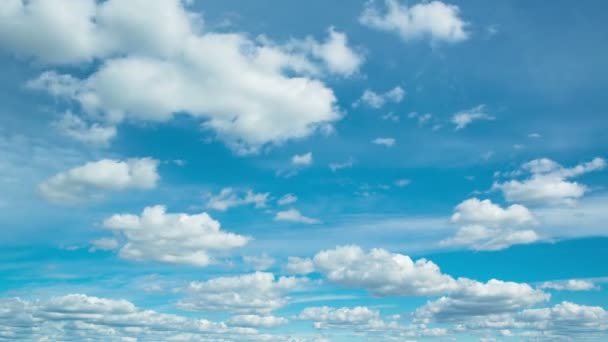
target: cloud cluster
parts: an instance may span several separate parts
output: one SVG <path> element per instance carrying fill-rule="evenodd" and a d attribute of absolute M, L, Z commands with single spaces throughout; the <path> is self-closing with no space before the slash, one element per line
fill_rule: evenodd
<path fill-rule="evenodd" d="M 302 285 L 304 281 L 294 277 L 275 277 L 272 273 L 262 272 L 257 272 L 249 274 L 215 278 L 202 282 L 191 282 L 183 291 L 187 296 L 178 302 L 178 306 L 183 309 L 201 311 L 226 311 L 243 314 L 268 314 L 272 311 L 286 305 L 289 298 L 285 295 Z"/>
<path fill-rule="evenodd" d="M 491 115 L 486 113 L 485 109 L 485 105 L 479 105 L 470 109 L 461 111 L 453 115 L 451 121 L 455 126 L 455 130 L 459 130 L 463 129 L 467 126 L 475 121 L 482 120 L 494 120 L 495 118 Z"/>
<path fill-rule="evenodd" d="M 384 0 L 384 7 L 380 9 L 375 0 L 367 2 L 359 19 L 360 23 L 374 29 L 396 33 L 405 41 L 428 39 L 432 42 L 439 42 L 456 43 L 466 40 L 469 35 L 466 29 L 467 24 L 460 16 L 460 10 L 457 6 L 446 4 L 440 1 L 423 2 L 410 6 L 403 4 L 396 0 Z"/>
<path fill-rule="evenodd" d="M 373 91 L 369 89 L 366 89 L 358 100 L 353 103 L 353 107 L 357 107 L 364 104 L 372 108 L 379 109 L 384 106 L 387 102 L 400 103 L 404 98 L 406 93 L 404 89 L 399 86 L 397 86 L 392 89 L 380 94 Z"/>
<path fill-rule="evenodd" d="M 40 194 L 49 201 L 56 203 L 74 203 L 98 198 L 108 191 L 120 191 L 128 189 L 151 189 L 155 187 L 160 177 L 157 172 L 158 161 L 151 158 L 120 160 L 104 159 L 79 166 L 57 174 L 41 183 L 39 187 Z"/>
<path fill-rule="evenodd" d="M 180 0 L 134 1 L 128 2 L 113 0 L 101 2 L 87 0 L 76 3 L 68 0 L 45 0 L 22 1 L 14 0 L 0 4 L 0 48 L 18 55 L 31 57 L 43 63 L 65 65 L 94 65 L 93 72 L 82 78 L 49 70 L 30 82 L 29 87 L 47 90 L 50 94 L 75 102 L 84 114 L 84 119 L 67 118 L 61 125 L 63 131 L 77 139 L 104 144 L 115 135 L 113 127 L 126 120 L 160 122 L 169 120 L 177 113 L 184 113 L 201 119 L 202 125 L 239 153 L 254 153 L 265 144 L 279 144 L 291 139 L 303 138 L 341 118 L 334 93 L 319 79 L 327 74 L 353 75 L 363 62 L 363 57 L 348 46 L 346 34 L 329 29 L 327 41 L 318 42 L 311 38 L 279 45 L 263 37 L 254 41 L 243 34 L 206 31 L 198 14 L 190 11 Z"/>
<path fill-rule="evenodd" d="M 185 213 L 167 213 L 164 206 L 157 205 L 145 208 L 140 215 L 126 214 L 116 214 L 103 221 L 102 227 L 115 232 L 120 242 L 119 256 L 125 259 L 141 261 L 154 261 L 166 263 L 191 265 L 200 267 L 205 266 L 212 262 L 212 255 L 243 246 L 248 242 L 248 238 L 244 236 L 227 232 L 221 230 L 219 222 L 214 220 L 206 213 L 190 215 Z"/>

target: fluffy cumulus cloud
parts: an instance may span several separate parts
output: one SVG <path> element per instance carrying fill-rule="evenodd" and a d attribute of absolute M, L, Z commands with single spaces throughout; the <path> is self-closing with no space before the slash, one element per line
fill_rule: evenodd
<path fill-rule="evenodd" d="M 287 210 L 276 212 L 274 219 L 276 221 L 280 221 L 300 223 L 309 224 L 317 224 L 321 222 L 317 219 L 305 216 L 297 209 L 292 208 Z"/>
<path fill-rule="evenodd" d="M 294 290 L 303 284 L 303 280 L 293 277 L 275 277 L 272 273 L 262 272 L 257 272 L 249 274 L 216 278 L 201 282 L 192 282 L 181 291 L 187 295 L 177 304 L 182 309 L 202 311 L 228 311 L 243 314 L 267 314 L 286 305 L 289 299 L 286 294 Z"/>
<path fill-rule="evenodd" d="M 428 39 L 434 43 L 439 42 L 456 43 L 466 40 L 469 35 L 466 29 L 467 24 L 460 16 L 460 10 L 457 6 L 438 1 L 423 2 L 410 6 L 403 4 L 396 0 L 388 0 L 380 1 L 370 0 L 366 4 L 359 19 L 360 23 L 374 29 L 396 33 L 405 41 Z M 383 6 L 377 3 L 383 1 Z"/>
<path fill-rule="evenodd" d="M 256 193 L 251 190 L 241 191 L 231 188 L 223 188 L 218 195 L 208 194 L 206 195 L 207 199 L 206 207 L 210 209 L 225 211 L 233 207 L 252 204 L 257 208 L 262 208 L 266 207 L 266 203 L 270 194 L 268 193 Z"/>
<path fill-rule="evenodd" d="M 387 102 L 394 103 L 400 103 L 404 98 L 406 94 L 404 89 L 399 86 L 397 86 L 392 89 L 387 91 L 384 93 L 377 93 L 369 89 L 366 89 L 358 100 L 353 103 L 353 107 L 358 107 L 362 104 L 366 105 L 372 108 L 379 109 L 383 107 Z"/>
<path fill-rule="evenodd" d="M 288 261 L 285 267 L 285 271 L 292 274 L 308 274 L 314 272 L 314 265 L 312 260 L 308 258 L 288 257 Z"/>
<path fill-rule="evenodd" d="M 497 190 L 502 192 L 506 200 L 512 202 L 525 202 L 535 204 L 559 204 L 561 203 L 572 204 L 578 199 L 584 196 L 590 189 L 586 186 L 570 179 L 586 174 L 590 172 L 602 170 L 606 167 L 606 160 L 598 157 L 588 162 L 582 163 L 570 168 L 564 167 L 552 160 L 545 158 L 533 160 L 522 165 L 520 169 L 510 174 L 517 176 L 523 174 L 530 174 L 528 178 L 520 180 L 515 179 L 503 182 L 494 182 L 492 189 Z"/>
<path fill-rule="evenodd" d="M 98 123 L 88 123 L 81 118 L 68 111 L 58 120 L 53 125 L 64 135 L 78 141 L 91 145 L 104 147 L 108 145 L 111 140 L 117 135 L 117 129 L 113 126 L 104 126 Z"/>
<path fill-rule="evenodd" d="M 552 339 L 577 339 L 596 337 L 606 334 L 608 331 L 608 312 L 601 307 L 581 305 L 569 302 L 563 302 L 550 308 L 534 309 L 529 309 L 522 312 L 517 318 L 526 324 L 528 328 L 536 333 L 531 335 L 539 338 Z"/>
<path fill-rule="evenodd" d="M 367 307 L 339 308 L 338 309 L 325 306 L 323 307 L 312 307 L 306 308 L 296 317 L 301 320 L 310 320 L 315 321 L 315 326 L 318 328 L 353 327 L 365 325 L 369 325 L 371 321 L 377 321 L 381 318 L 379 312 L 375 310 L 371 310 Z"/>
<path fill-rule="evenodd" d="M 256 329 L 237 327 L 230 327 L 225 323 L 161 313 L 155 311 L 140 309 L 130 302 L 122 299 L 110 299 L 94 297 L 81 294 L 69 294 L 44 300 L 27 301 L 16 298 L 0 299 L 0 339 L 20 341 L 26 340 L 37 341 L 73 341 L 92 340 L 115 341 L 152 341 L 167 340 L 182 334 L 192 337 L 186 341 L 199 341 L 207 338 L 220 339 L 256 340 Z"/>
<path fill-rule="evenodd" d="M 542 291 L 533 288 L 527 284 L 508 282 L 493 279 L 485 283 L 467 279 L 458 279 L 456 288 L 447 295 L 428 303 L 416 311 L 415 315 L 417 319 L 424 321 L 432 320 L 440 322 L 459 322 L 477 316 L 493 315 L 520 311 L 538 303 L 546 301 L 551 297 Z"/>
<path fill-rule="evenodd" d="M 391 253 L 382 249 L 373 249 L 367 252 L 357 246 L 342 246 L 331 250 L 322 251 L 316 254 L 312 260 L 315 270 L 325 275 L 329 281 L 343 286 L 364 288 L 376 295 L 420 296 L 441 294 L 453 289 L 456 285 L 455 279 L 442 273 L 437 265 L 430 261 L 423 259 L 415 261 L 406 255 Z"/>
<path fill-rule="evenodd" d="M 212 262 L 212 254 L 225 252 L 235 248 L 244 246 L 248 241 L 247 237 L 220 230 L 220 223 L 205 213 L 191 215 L 184 213 L 167 213 L 165 206 L 158 206 L 146 207 L 140 215 L 126 214 L 116 214 L 103 221 L 103 228 L 114 231 L 120 243 L 119 256 L 125 259 L 141 261 L 154 261 L 166 263 L 205 266 Z"/>
<path fill-rule="evenodd" d="M 453 115 L 451 121 L 455 126 L 455 130 L 459 130 L 463 129 L 475 121 L 482 120 L 494 120 L 495 118 L 491 115 L 486 112 L 485 105 L 479 105 L 470 109 L 461 111 Z"/>
<path fill-rule="evenodd" d="M 348 46 L 346 35 L 333 29 L 328 30 L 328 38 L 320 43 L 311 38 L 279 45 L 264 37 L 254 41 L 239 33 L 220 33 L 203 30 L 202 20 L 179 0 L 135 1 L 127 2 L 115 0 L 100 2 L 89 0 L 77 2 L 62 0 L 44 1 L 40 0 L 26 1 L 13 0 L 0 4 L 0 49 L 48 64 L 84 65 L 99 60 L 90 74 L 82 78 L 50 71 L 29 83 L 30 87 L 43 89 L 55 96 L 65 98 L 79 105 L 86 118 L 62 123 L 62 131 L 79 140 L 106 143 L 115 134 L 114 127 L 125 120 L 162 122 L 169 120 L 177 113 L 186 113 L 200 119 L 203 125 L 238 153 L 254 153 L 264 144 L 279 144 L 291 139 L 303 138 L 341 118 L 334 93 L 319 79 L 328 74 L 350 75 L 356 72 L 364 58 Z"/>
<path fill-rule="evenodd" d="M 488 200 L 480 200 L 476 198 L 471 198 L 459 204 L 451 218 L 452 223 L 461 225 L 455 236 L 441 241 L 440 244 L 444 246 L 466 246 L 475 250 L 496 250 L 503 249 L 515 244 L 525 244 L 537 241 L 539 237 L 535 231 L 521 228 L 537 223 L 534 215 L 525 207 L 516 203 L 504 209 Z"/>
<path fill-rule="evenodd" d="M 106 192 L 111 191 L 120 191 L 130 189 L 153 189 L 160 178 L 157 171 L 158 161 L 150 158 L 120 160 L 104 159 L 79 166 L 57 174 L 41 183 L 39 187 L 40 194 L 49 201 L 57 203 L 74 203 L 98 198 Z"/>

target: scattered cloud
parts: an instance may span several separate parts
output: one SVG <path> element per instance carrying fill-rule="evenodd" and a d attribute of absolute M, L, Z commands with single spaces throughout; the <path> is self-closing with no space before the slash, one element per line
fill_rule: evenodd
<path fill-rule="evenodd" d="M 218 195 L 206 194 L 207 200 L 206 208 L 222 211 L 225 211 L 234 207 L 252 204 L 257 208 L 262 208 L 266 207 L 270 193 L 256 193 L 251 190 L 239 191 L 232 188 L 223 188 Z"/>
<path fill-rule="evenodd" d="M 510 174 L 516 176 L 522 174 L 530 174 L 529 178 L 522 180 L 512 180 L 501 183 L 495 181 L 491 190 L 498 190 L 502 192 L 506 200 L 510 202 L 523 202 L 535 204 L 559 204 L 561 203 L 572 204 L 590 190 L 583 184 L 568 180 L 587 173 L 602 170 L 606 167 L 606 161 L 602 158 L 596 158 L 588 162 L 577 165 L 571 168 L 567 168 L 547 158 L 533 160 L 522 165 L 520 169 Z"/>
<path fill-rule="evenodd" d="M 298 197 L 293 194 L 289 193 L 288 193 L 277 200 L 277 204 L 281 206 L 287 205 L 295 203 L 298 199 Z"/>
<path fill-rule="evenodd" d="M 252 267 L 254 270 L 259 271 L 263 271 L 268 269 L 274 265 L 275 261 L 273 258 L 268 255 L 264 253 L 262 255 L 256 256 L 244 256 L 243 259 L 244 262 Z"/>
<path fill-rule="evenodd" d="M 591 290 L 596 289 L 595 285 L 592 281 L 575 279 L 571 279 L 563 281 L 552 281 L 544 282 L 538 286 L 542 289 L 550 289 L 560 291 L 587 291 Z"/>
<path fill-rule="evenodd" d="M 283 317 L 271 316 L 273 315 L 264 316 L 252 314 L 247 315 L 237 315 L 230 318 L 226 323 L 232 326 L 248 327 L 257 328 L 271 328 L 287 324 L 288 320 Z"/>
<path fill-rule="evenodd" d="M 353 103 L 353 107 L 357 107 L 364 104 L 372 108 L 378 109 L 383 107 L 387 102 L 400 103 L 404 98 L 406 94 L 404 89 L 399 86 L 397 86 L 390 90 L 389 90 L 382 94 L 377 93 L 371 90 L 367 89 L 363 92 L 362 96 L 358 100 Z"/>
<path fill-rule="evenodd" d="M 300 155 L 295 154 L 297 155 L 292 156 L 291 161 L 291 162 L 294 166 L 301 167 L 308 166 L 312 165 L 313 161 L 313 157 L 312 152 L 307 152 L 307 153 Z"/>
<path fill-rule="evenodd" d="M 347 161 L 343 162 L 334 162 L 329 164 L 329 167 L 332 172 L 335 172 L 342 169 L 350 168 L 354 165 L 355 161 L 353 158 L 349 158 Z"/>
<path fill-rule="evenodd" d="M 155 188 L 160 177 L 157 171 L 158 161 L 151 158 L 142 158 L 140 159 L 128 159 L 124 161 L 108 159 L 104 159 L 79 166 L 57 174 L 41 183 L 38 188 L 41 195 L 47 200 L 54 203 L 76 203 L 99 198 L 106 192 L 113 191 L 121 191 L 129 189 L 137 189 L 146 190 Z"/>
<path fill-rule="evenodd" d="M 310 224 L 317 224 L 321 222 L 316 219 L 305 216 L 297 209 L 292 208 L 287 210 L 277 212 L 274 218 L 275 221 L 281 221 L 301 223 Z"/>
<path fill-rule="evenodd" d="M 370 1 L 366 2 L 364 9 L 359 18 L 360 23 L 373 29 L 396 33 L 406 42 L 414 40 L 427 39 L 434 43 L 440 42 L 455 43 L 466 40 L 470 35 L 466 30 L 467 24 L 460 16 L 460 10 L 458 6 L 446 4 L 440 1 L 423 2 L 410 6 L 403 4 L 396 0 L 384 0 L 384 6 L 378 6 L 376 1 Z"/>
<path fill-rule="evenodd" d="M 394 138 L 386 137 L 385 138 L 379 137 L 380 138 L 376 138 L 371 141 L 373 144 L 386 146 L 387 147 L 391 147 L 395 145 L 396 141 Z"/>
<path fill-rule="evenodd" d="M 463 129 L 467 126 L 475 121 L 482 120 L 495 120 L 494 116 L 487 114 L 485 110 L 485 105 L 482 104 L 467 110 L 460 111 L 453 115 L 451 122 L 455 125 L 455 130 L 459 130 Z"/>

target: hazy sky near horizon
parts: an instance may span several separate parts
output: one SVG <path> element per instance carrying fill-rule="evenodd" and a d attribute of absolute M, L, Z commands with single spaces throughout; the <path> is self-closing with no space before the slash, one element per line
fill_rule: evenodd
<path fill-rule="evenodd" d="M 287 341 L 291 342 L 366 341 L 599 341 L 608 339 L 608 190 L 608 117 L 604 98 L 608 87 L 607 4 L 602 1 L 446 1 L 360 0 L 354 1 L 112 0 L 0 0 L 0 297 L 0 341 Z"/>

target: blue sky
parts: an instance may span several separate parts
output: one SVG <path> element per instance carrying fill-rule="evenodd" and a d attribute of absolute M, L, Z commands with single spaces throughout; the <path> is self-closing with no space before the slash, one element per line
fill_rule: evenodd
<path fill-rule="evenodd" d="M 608 273 L 606 131 L 608 125 L 603 98 L 608 86 L 605 2 L 455 1 L 224 1 L 10 0 L 0 3 L 0 226 L 0 340 L 41 341 L 545 341 L 602 341 L 608 337 Z"/>

